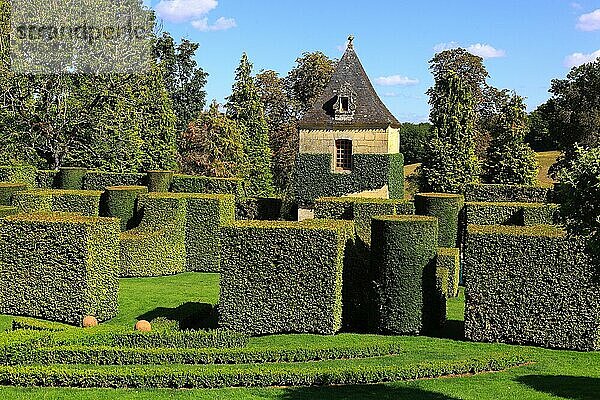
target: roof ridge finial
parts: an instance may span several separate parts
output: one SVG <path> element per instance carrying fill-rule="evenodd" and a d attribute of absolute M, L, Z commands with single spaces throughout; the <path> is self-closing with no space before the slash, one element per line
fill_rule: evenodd
<path fill-rule="evenodd" d="M 354 49 L 354 45 L 353 42 L 355 38 L 354 35 L 350 34 L 348 38 L 348 49 Z"/>

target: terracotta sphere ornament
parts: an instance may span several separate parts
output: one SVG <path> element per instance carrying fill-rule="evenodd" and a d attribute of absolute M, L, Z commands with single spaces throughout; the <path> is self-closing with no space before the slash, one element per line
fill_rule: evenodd
<path fill-rule="evenodd" d="M 98 320 L 93 316 L 85 316 L 83 319 L 83 320 L 82 324 L 84 328 L 89 328 L 98 326 Z"/>
<path fill-rule="evenodd" d="M 136 322 L 135 329 L 136 331 L 145 332 L 150 332 L 151 330 L 151 325 L 148 321 L 144 320 L 143 320 Z"/>

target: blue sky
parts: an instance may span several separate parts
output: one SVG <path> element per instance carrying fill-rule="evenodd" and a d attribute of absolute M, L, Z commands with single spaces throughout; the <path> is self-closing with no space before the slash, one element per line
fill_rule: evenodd
<path fill-rule="evenodd" d="M 207 86 L 208 98 L 222 102 L 230 91 L 235 69 L 243 52 L 247 52 L 257 72 L 263 69 L 273 69 L 284 75 L 293 67 L 295 59 L 304 52 L 320 50 L 331 57 L 340 58 L 349 33 L 355 35 L 355 46 L 366 70 L 386 105 L 403 122 L 427 121 L 429 109 L 425 92 L 433 83 L 427 64 L 437 50 L 459 45 L 483 56 L 494 86 L 513 90 L 526 97 L 530 111 L 549 98 L 548 89 L 552 79 L 565 77 L 571 66 L 600 57 L 600 0 L 501 0 L 402 1 L 384 0 L 357 1 L 289 0 L 146 0 L 157 12 L 164 28 L 178 38 L 184 37 L 200 44 L 196 61 L 210 74 Z"/>

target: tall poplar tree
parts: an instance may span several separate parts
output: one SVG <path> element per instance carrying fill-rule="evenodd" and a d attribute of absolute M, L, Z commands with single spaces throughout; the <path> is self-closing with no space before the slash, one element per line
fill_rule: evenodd
<path fill-rule="evenodd" d="M 269 145 L 269 132 L 263 105 L 252 74 L 253 67 L 245 52 L 237 69 L 231 95 L 227 99 L 227 115 L 238 123 L 241 130 L 243 147 L 249 163 L 248 174 L 249 188 L 249 194 L 253 196 L 270 196 L 274 194 L 272 173 L 270 169 L 271 161 L 271 151 Z"/>

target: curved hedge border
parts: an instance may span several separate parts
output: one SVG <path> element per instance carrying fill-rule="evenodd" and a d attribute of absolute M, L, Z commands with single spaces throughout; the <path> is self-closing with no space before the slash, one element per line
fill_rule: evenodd
<path fill-rule="evenodd" d="M 378 272 L 377 283 L 379 288 L 380 330 L 387 333 L 400 334 L 417 334 L 439 327 L 440 313 L 440 296 L 436 287 L 436 265 L 438 226 L 437 218 L 422 216 L 383 216 L 373 218 L 372 231 L 372 258 Z"/>
<path fill-rule="evenodd" d="M 84 368 L 76 366 L 38 366 L 0 367 L 0 385 L 9 386 L 36 387 L 114 388 L 190 388 L 253 387 L 286 386 L 311 386 L 368 384 L 487 372 L 504 370 L 525 364 L 528 360 L 520 356 L 500 355 L 494 357 L 449 361 L 424 362 L 407 365 L 385 365 L 369 364 L 359 365 L 347 364 L 331 365 L 316 363 L 311 365 L 275 364 L 236 366 L 166 367 L 156 366 L 122 367 L 124 366 L 92 367 Z"/>
<path fill-rule="evenodd" d="M 389 190 L 389 197 L 393 199 L 404 199 L 404 159 L 402 154 L 353 154 L 353 167 L 351 173 L 332 173 L 332 154 L 299 154 L 296 163 L 296 172 L 295 191 L 296 199 L 301 207 L 312 207 L 317 199 L 323 197 L 338 197 L 370 190 L 380 189 L 387 185 Z"/>
<path fill-rule="evenodd" d="M 459 229 L 460 215 L 464 206 L 464 199 L 463 195 L 438 193 L 420 193 L 415 195 L 415 207 L 417 215 L 430 216 L 438 218 L 439 233 L 438 244 L 441 247 L 457 247 L 459 238 Z"/>
<path fill-rule="evenodd" d="M 174 175 L 174 171 L 160 171 L 156 170 L 154 171 L 148 171 L 147 174 L 148 191 L 151 193 L 162 192 L 169 192 L 171 187 Z"/>
<path fill-rule="evenodd" d="M 119 218 L 121 223 L 121 230 L 125 231 L 132 228 L 136 225 L 135 214 L 138 196 L 140 195 L 148 193 L 148 188 L 144 186 L 119 186 L 117 187 L 107 187 L 103 197 L 104 197 L 104 201 L 102 203 L 102 216 Z"/>
<path fill-rule="evenodd" d="M 99 346 L 92 347 L 76 346 L 65 346 L 34 349 L 29 352 L 15 352 L 7 360 L 7 365 L 23 365 L 27 364 L 50 365 L 58 364 L 115 365 L 170 365 L 174 364 L 197 365 L 224 364 L 300 363 L 313 361 L 359 359 L 396 355 L 402 352 L 400 344 L 371 344 L 363 346 L 342 346 L 331 348 L 314 347 L 293 349 L 225 348 L 134 348 Z"/>

